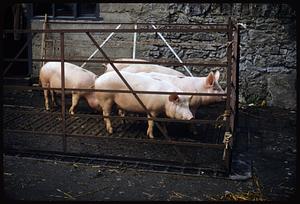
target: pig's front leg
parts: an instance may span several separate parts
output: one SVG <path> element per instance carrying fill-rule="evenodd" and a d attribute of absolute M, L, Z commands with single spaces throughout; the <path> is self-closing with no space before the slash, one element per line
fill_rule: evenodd
<path fill-rule="evenodd" d="M 152 120 L 148 120 L 148 124 L 147 135 L 150 139 L 153 139 L 154 138 L 153 131 L 154 121 Z M 150 114 L 154 117 L 155 117 L 157 116 L 153 113 Z M 148 118 L 150 118 L 150 115 L 147 115 Z"/>
<path fill-rule="evenodd" d="M 126 116 L 125 115 L 125 111 L 119 108 L 118 111 L 118 115 L 122 117 Z M 122 123 L 124 126 L 125 122 L 125 119 L 122 119 Z"/>
<path fill-rule="evenodd" d="M 74 110 L 76 107 L 79 101 L 80 96 L 79 93 L 76 93 L 72 92 L 72 105 L 69 110 L 69 113 L 72 115 L 74 115 Z"/>
<path fill-rule="evenodd" d="M 191 130 L 193 135 L 197 135 L 198 133 L 197 128 L 195 123 L 191 123 L 193 124 L 190 124 L 190 130 Z M 196 118 L 196 114 L 197 108 L 190 108 L 191 112 L 192 112 L 193 118 Z"/>
<path fill-rule="evenodd" d="M 106 101 L 103 107 L 102 108 L 103 112 L 103 116 L 109 116 L 111 111 L 112 106 L 112 102 L 110 101 Z M 104 122 L 106 126 L 106 128 L 109 134 L 112 134 L 113 133 L 113 129 L 111 123 L 110 118 L 104 118 Z"/>

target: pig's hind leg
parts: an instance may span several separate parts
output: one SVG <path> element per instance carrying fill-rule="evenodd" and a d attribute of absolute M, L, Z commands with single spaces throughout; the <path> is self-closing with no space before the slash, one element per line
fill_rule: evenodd
<path fill-rule="evenodd" d="M 193 135 L 197 135 L 198 133 L 197 127 L 195 123 L 190 123 L 192 124 L 189 124 L 190 131 L 191 131 Z M 190 108 L 191 112 L 192 112 L 193 118 L 197 118 L 196 117 L 197 108 Z"/>
<path fill-rule="evenodd" d="M 69 113 L 72 115 L 74 115 L 74 110 L 78 104 L 80 97 L 79 93 L 76 93 L 72 92 L 72 105 L 69 110 Z"/>
<path fill-rule="evenodd" d="M 55 91 L 51 90 L 50 92 L 51 96 L 51 101 L 52 99 L 51 103 L 52 101 L 52 106 L 53 108 L 57 107 L 57 103 Z"/>
<path fill-rule="evenodd" d="M 44 100 L 45 108 L 48 112 L 50 110 L 49 103 L 49 96 L 48 98 L 49 94 L 48 96 L 49 90 L 45 89 L 44 89 L 43 93 L 44 91 Z M 49 83 L 42 83 L 42 87 L 45 88 L 49 88 Z"/>

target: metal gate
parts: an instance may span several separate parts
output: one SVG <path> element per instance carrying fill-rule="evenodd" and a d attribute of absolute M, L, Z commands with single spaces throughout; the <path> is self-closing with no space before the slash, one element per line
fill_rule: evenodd
<path fill-rule="evenodd" d="M 128 167 L 154 171 L 200 175 L 207 173 L 211 175 L 229 175 L 231 166 L 231 153 L 236 132 L 238 84 L 239 48 L 239 26 L 229 18 L 227 24 L 156 24 L 157 28 L 146 23 L 142 24 L 137 23 L 131 24 L 133 28 L 119 29 L 63 29 L 41 30 L 3 30 L 8 34 L 13 32 L 30 33 L 34 35 L 38 33 L 60 33 L 60 58 L 31 59 L 33 62 L 54 61 L 61 61 L 62 85 L 61 89 L 49 88 L 49 90 L 61 90 L 61 111 L 46 112 L 42 107 L 38 108 L 39 101 L 44 100 L 41 96 L 42 87 L 30 86 L 20 86 L 4 85 L 4 90 L 7 94 L 4 100 L 3 130 L 4 134 L 4 153 L 41 158 L 65 160 L 76 162 L 85 162 L 97 164 Z M 65 91 L 73 91 L 77 90 L 86 91 L 119 92 L 132 93 L 139 102 L 138 94 L 170 94 L 174 92 L 140 91 L 133 90 L 113 64 L 122 63 L 154 64 L 179 66 L 226 67 L 226 80 L 227 94 L 192 93 L 188 92 L 180 93 L 180 95 L 227 95 L 226 102 L 203 108 L 198 113 L 201 119 L 185 121 L 160 117 L 147 118 L 138 114 L 130 114 L 124 117 L 118 116 L 108 116 L 112 121 L 115 132 L 110 136 L 105 130 L 102 114 L 80 111 L 74 115 L 66 114 L 66 100 Z M 162 32 L 221 32 L 227 35 L 226 53 L 228 62 L 209 62 L 202 63 L 186 62 L 139 62 L 111 60 L 96 41 L 92 34 L 96 32 L 139 33 Z M 65 33 L 85 33 L 102 54 L 105 59 L 89 61 L 96 63 L 109 63 L 128 87 L 129 91 L 92 89 L 65 89 L 64 84 L 64 62 L 86 62 L 82 59 L 65 58 Z M 148 119 L 154 120 L 158 128 L 155 139 L 148 139 L 145 133 L 146 125 Z M 189 126 L 192 122 L 199 132 L 195 137 L 189 134 Z M 3 59 L 7 62 L 27 61 L 29 59 L 18 59 L 19 54 L 13 59 Z M 30 106 L 18 104 L 30 95 Z M 161 123 L 167 124 L 168 134 L 161 130 Z M 5 105 L 5 101 L 13 100 L 13 105 Z M 144 26 L 136 29 L 135 25 Z M 124 118 L 126 123 L 121 123 Z"/>

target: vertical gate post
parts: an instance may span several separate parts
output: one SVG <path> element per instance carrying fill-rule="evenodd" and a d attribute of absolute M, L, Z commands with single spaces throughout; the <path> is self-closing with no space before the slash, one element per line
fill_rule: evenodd
<path fill-rule="evenodd" d="M 237 142 L 237 138 L 236 133 L 238 118 L 238 113 L 239 93 L 239 67 L 240 49 L 240 37 L 239 24 L 237 23 L 235 23 L 234 32 L 234 37 L 233 41 L 234 45 L 233 50 L 233 76 L 234 96 L 234 102 L 232 105 L 232 107 L 234 111 L 234 115 L 232 115 L 232 118 L 231 123 L 232 123 L 231 127 L 233 134 L 234 141 L 233 139 L 234 144 L 238 143 Z"/>
<path fill-rule="evenodd" d="M 231 87 L 232 81 L 232 52 L 232 47 L 233 33 L 232 28 L 233 30 L 232 21 L 230 17 L 228 18 L 227 33 L 227 47 L 227 73 L 227 91 L 226 108 L 226 112 L 230 114 L 226 118 L 226 131 L 224 137 L 225 149 L 224 148 L 225 164 L 228 173 L 230 173 L 231 165 L 231 148 L 228 144 L 229 141 L 225 138 L 226 136 L 230 136 L 230 119 L 231 109 L 230 105 L 231 97 L 231 93 L 232 85 Z"/>
<path fill-rule="evenodd" d="M 62 130 L 63 136 L 62 140 L 63 148 L 63 152 L 66 152 L 66 131 L 65 116 L 66 118 L 65 109 L 65 77 L 64 60 L 64 33 L 60 33 L 60 40 L 61 64 L 61 104 L 62 122 Z"/>

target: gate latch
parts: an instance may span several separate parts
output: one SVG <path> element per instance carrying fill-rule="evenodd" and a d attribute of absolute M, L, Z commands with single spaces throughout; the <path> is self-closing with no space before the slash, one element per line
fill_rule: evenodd
<path fill-rule="evenodd" d="M 228 145 L 231 149 L 232 145 L 232 134 L 229 132 L 225 132 L 223 142 L 225 145 L 225 146 L 223 154 L 223 160 L 225 160 L 225 156 L 227 148 L 228 150 Z"/>

